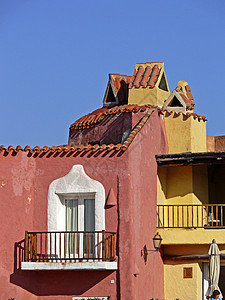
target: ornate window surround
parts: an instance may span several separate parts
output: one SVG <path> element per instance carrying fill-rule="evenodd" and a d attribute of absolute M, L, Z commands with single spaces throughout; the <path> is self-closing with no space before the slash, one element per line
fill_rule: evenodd
<path fill-rule="evenodd" d="M 105 212 L 104 208 L 105 204 L 105 190 L 102 184 L 97 181 L 92 179 L 86 174 L 82 165 L 74 165 L 68 174 L 62 177 L 55 180 L 50 184 L 48 194 L 48 231 L 65 231 L 65 198 L 74 196 L 77 197 L 85 197 L 85 195 L 94 195 L 95 201 L 95 231 L 105 230 Z"/>

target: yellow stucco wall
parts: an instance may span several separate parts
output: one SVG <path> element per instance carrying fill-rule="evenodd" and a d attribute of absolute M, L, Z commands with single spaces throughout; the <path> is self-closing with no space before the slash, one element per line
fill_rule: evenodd
<path fill-rule="evenodd" d="M 206 122 L 202 120 L 195 119 L 191 116 L 192 117 L 187 117 L 182 114 L 179 115 L 175 113 L 167 114 L 166 112 L 165 117 L 165 124 L 168 142 L 169 149 L 169 153 L 195 152 L 203 152 L 207 151 L 206 146 Z"/>
<path fill-rule="evenodd" d="M 128 103 L 129 104 L 136 104 L 141 105 L 148 104 L 162 106 L 165 99 L 166 100 L 169 96 L 170 94 L 171 93 L 160 89 L 156 86 L 153 88 L 146 87 L 146 88 L 141 87 L 137 88 L 133 88 L 129 90 Z"/>
<path fill-rule="evenodd" d="M 201 165 L 197 166 L 192 166 L 192 181 L 194 197 L 195 198 L 194 203 L 203 204 L 209 203 L 209 195 L 208 176 L 208 166 L 206 165 Z"/>
<path fill-rule="evenodd" d="M 198 166 L 185 166 L 163 167 L 158 167 L 157 190 L 157 225 L 165 238 L 163 238 L 163 243 L 168 244 L 184 244 L 200 242 L 201 243 L 209 243 L 208 234 L 214 234 L 214 232 L 221 237 L 217 230 L 195 229 L 170 228 L 166 229 L 162 229 L 159 227 L 199 227 L 207 225 L 208 221 L 207 209 L 203 205 L 208 203 L 208 170 L 206 165 L 200 165 Z"/>
<path fill-rule="evenodd" d="M 166 204 L 193 204 L 193 200 L 194 196 L 193 192 L 192 175 L 192 169 L 191 165 L 186 167 L 168 167 L 167 174 L 167 199 Z"/>
<path fill-rule="evenodd" d="M 182 300 L 195 300 L 202 299 L 202 264 L 195 262 L 191 263 L 181 262 L 177 263 L 173 262 L 168 262 L 164 264 L 164 292 L 166 300 L 173 300 L 177 299 Z M 183 278 L 183 272 L 185 267 L 192 268 L 192 274 L 193 274 L 192 278 Z"/>
<path fill-rule="evenodd" d="M 197 204 L 208 203 L 208 174 L 206 165 L 202 165 L 198 166 L 186 166 L 162 167 L 158 167 L 157 190 L 157 204 L 177 205 L 182 204 Z"/>
<path fill-rule="evenodd" d="M 176 228 L 158 228 L 157 230 L 161 236 L 163 240 L 162 241 L 162 245 L 171 245 L 186 244 L 184 245 L 191 244 L 207 244 L 207 245 L 211 243 L 213 239 L 217 239 L 216 240 L 217 243 L 223 245 L 224 243 L 225 229 L 214 229 L 208 228 L 210 229 L 202 228 L 192 228 L 188 229 Z"/>
<path fill-rule="evenodd" d="M 169 168 L 164 167 L 158 168 L 157 185 L 157 204 L 161 204 L 164 205 L 166 204 L 167 186 L 167 169 Z"/>
<path fill-rule="evenodd" d="M 206 121 L 195 119 L 192 117 L 190 117 L 191 127 L 191 151 L 194 152 L 205 152 L 207 151 L 206 132 Z"/>

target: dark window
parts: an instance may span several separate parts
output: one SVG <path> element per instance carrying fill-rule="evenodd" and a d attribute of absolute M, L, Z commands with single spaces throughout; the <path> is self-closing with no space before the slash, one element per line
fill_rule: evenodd
<path fill-rule="evenodd" d="M 113 93 L 111 85 L 110 86 L 108 92 L 107 97 L 105 102 L 108 103 L 112 102 L 116 102 L 116 100 Z"/>
<path fill-rule="evenodd" d="M 183 106 L 177 98 L 177 97 L 174 96 L 172 100 L 168 106 L 173 107 L 183 107 Z"/>
<path fill-rule="evenodd" d="M 161 78 L 161 80 L 159 84 L 159 88 L 165 91 L 168 91 L 167 83 L 166 82 L 165 75 L 164 72 Z"/>

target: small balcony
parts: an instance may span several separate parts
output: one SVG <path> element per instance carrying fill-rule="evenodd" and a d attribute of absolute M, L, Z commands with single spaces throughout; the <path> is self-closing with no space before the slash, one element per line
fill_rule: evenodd
<path fill-rule="evenodd" d="M 117 266 L 115 250 L 115 243 L 116 233 L 112 232 L 108 232 L 104 231 L 78 231 L 32 232 L 25 232 L 24 251 L 24 260 L 21 265 L 21 270 L 99 270 L 116 270 Z"/>
<path fill-rule="evenodd" d="M 203 244 L 207 245 L 213 240 L 211 239 L 216 239 L 217 243 L 224 243 L 225 225 L 225 204 L 205 204 L 203 205 L 157 205 L 157 227 L 159 232 L 163 239 L 162 245 L 180 245 L 178 244 L 187 245 L 191 245 L 196 244 L 203 245 Z"/>
<path fill-rule="evenodd" d="M 214 229 L 225 228 L 225 204 L 206 204 L 202 205 L 157 205 L 157 227 L 160 228 L 212 228 Z"/>

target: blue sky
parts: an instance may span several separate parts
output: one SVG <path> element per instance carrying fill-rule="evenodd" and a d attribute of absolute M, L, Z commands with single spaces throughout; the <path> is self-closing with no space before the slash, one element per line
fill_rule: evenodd
<path fill-rule="evenodd" d="M 178 81 L 184 79 L 190 84 L 196 105 L 195 112 L 207 116 L 207 135 L 225 135 L 225 5 L 225 0 L 210 1 L 206 0 L 179 1 L 167 0 L 156 1 L 146 0 L 141 1 L 123 0 L 0 0 L 0 98 L 1 104 L 0 115 L 1 119 L 0 144 L 8 145 L 35 146 L 68 144 L 68 126 L 81 116 L 102 106 L 102 101 L 110 72 L 132 75 L 135 62 L 163 61 L 169 85 L 171 91 L 175 88 Z"/>

